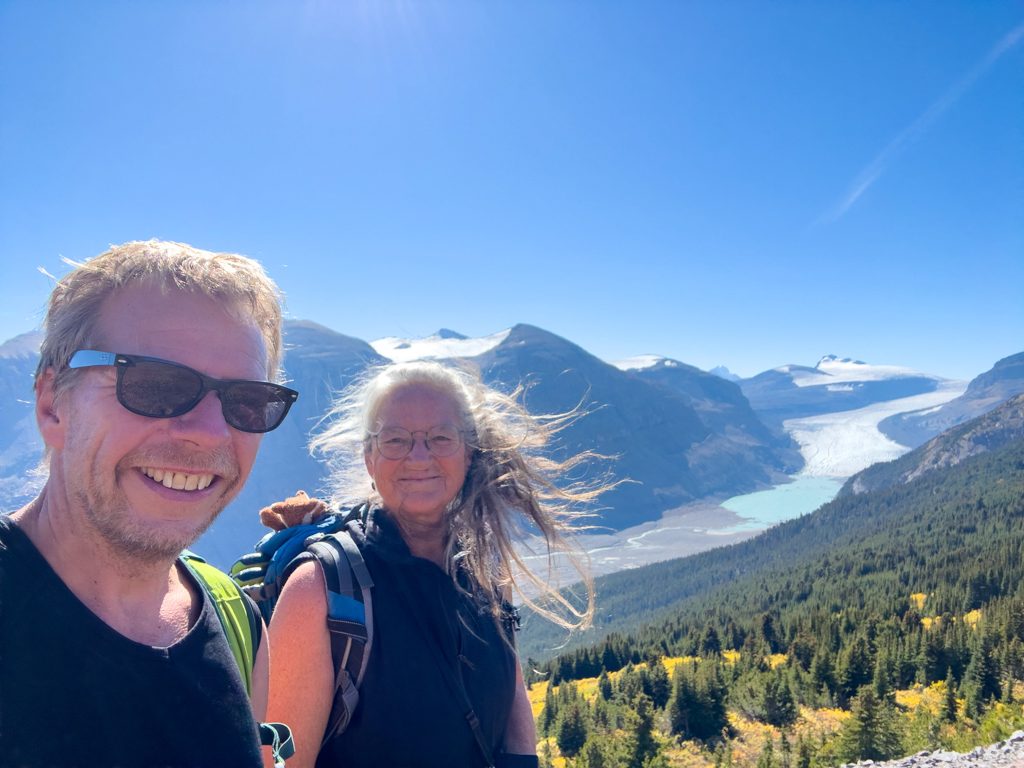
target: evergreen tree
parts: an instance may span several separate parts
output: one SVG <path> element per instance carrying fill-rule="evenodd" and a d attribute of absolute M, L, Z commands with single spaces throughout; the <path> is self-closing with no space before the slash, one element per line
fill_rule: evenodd
<path fill-rule="evenodd" d="M 873 678 L 873 672 L 871 659 L 867 641 L 862 637 L 858 637 L 849 647 L 843 658 L 843 664 L 837 679 L 838 693 L 844 702 L 848 701 L 855 695 L 860 687 L 871 683 Z"/>
<path fill-rule="evenodd" d="M 809 740 L 804 740 L 803 736 L 799 734 L 798 739 L 796 753 L 796 768 L 811 768 L 813 759 L 813 746 Z"/>
<path fill-rule="evenodd" d="M 788 681 L 781 674 L 779 670 L 775 670 L 764 682 L 764 687 L 761 702 L 764 722 L 779 728 L 792 724 L 796 720 L 797 710 Z"/>
<path fill-rule="evenodd" d="M 853 702 L 850 716 L 843 725 L 838 742 L 837 749 L 838 757 L 845 762 L 855 762 L 862 760 L 884 761 L 898 756 L 901 750 L 899 736 L 895 726 L 893 712 L 878 702 L 871 687 L 865 686 L 860 692 Z"/>
<path fill-rule="evenodd" d="M 774 758 L 774 752 L 772 740 L 771 731 L 767 730 L 765 736 L 765 742 L 761 753 L 756 764 L 756 768 L 778 768 Z"/>
<path fill-rule="evenodd" d="M 990 699 L 999 697 L 1000 693 L 998 672 L 992 650 L 992 637 L 986 632 L 982 632 L 976 637 L 969 664 L 964 676 L 963 685 L 965 696 L 965 715 L 973 719 L 978 719 L 984 710 L 987 703 Z"/>
<path fill-rule="evenodd" d="M 606 701 L 610 700 L 613 694 L 612 685 L 607 670 L 603 669 L 598 679 L 598 690 L 602 698 Z"/>
<path fill-rule="evenodd" d="M 641 692 L 632 702 L 630 711 L 626 712 L 626 736 L 623 741 L 626 755 L 625 768 L 643 768 L 646 761 L 654 757 L 659 749 L 653 733 L 654 729 L 654 711 L 650 698 Z"/>
<path fill-rule="evenodd" d="M 549 682 L 545 692 L 545 702 L 538 721 L 538 728 L 542 736 L 547 736 L 552 725 L 557 715 L 557 706 L 554 693 L 554 686 Z"/>
<path fill-rule="evenodd" d="M 648 687 L 646 691 L 650 697 L 655 708 L 662 709 L 667 705 L 671 697 L 672 685 L 662 659 L 659 657 L 648 663 Z"/>
<path fill-rule="evenodd" d="M 568 707 L 560 712 L 555 728 L 556 743 L 562 755 L 572 758 L 576 756 L 587 740 L 588 732 L 587 725 L 578 702 L 574 702 Z"/>
<path fill-rule="evenodd" d="M 946 688 L 940 713 L 942 720 L 952 723 L 956 723 L 957 717 L 956 684 L 953 678 L 952 669 L 949 669 L 947 675 L 945 683 Z"/>
<path fill-rule="evenodd" d="M 780 735 L 780 768 L 792 768 L 792 761 L 791 746 L 787 738 L 784 729 Z"/>
<path fill-rule="evenodd" d="M 880 651 L 877 657 L 873 685 L 875 696 L 878 701 L 889 704 L 895 704 L 894 669 L 895 665 L 891 656 L 888 651 Z"/>
<path fill-rule="evenodd" d="M 611 768 L 614 764 L 608 754 L 608 745 L 606 739 L 595 733 L 590 733 L 579 754 L 575 768 Z"/>
<path fill-rule="evenodd" d="M 820 645 L 811 663 L 810 676 L 816 693 L 828 692 L 834 694 L 836 690 L 836 684 L 833 659 L 831 654 L 827 647 Z"/>
<path fill-rule="evenodd" d="M 722 678 L 720 664 L 715 661 L 707 661 L 702 663 L 698 670 L 696 692 L 696 697 L 699 708 L 699 716 L 690 729 L 694 736 L 708 742 L 730 732 L 726 704 L 728 689 Z"/>
<path fill-rule="evenodd" d="M 699 650 L 700 656 L 720 655 L 722 650 L 721 643 L 718 633 L 714 626 L 710 624 L 706 627 L 700 642 Z"/>
<path fill-rule="evenodd" d="M 699 712 L 695 681 L 689 672 L 690 664 L 683 662 L 675 667 L 673 678 L 674 682 L 674 690 L 669 709 L 671 731 L 672 735 L 681 735 L 687 739 L 691 738 L 691 723 L 695 723 Z"/>

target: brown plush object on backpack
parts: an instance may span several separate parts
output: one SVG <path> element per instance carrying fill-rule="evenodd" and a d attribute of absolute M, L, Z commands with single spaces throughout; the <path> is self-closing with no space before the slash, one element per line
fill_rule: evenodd
<path fill-rule="evenodd" d="M 277 502 L 261 510 L 260 517 L 263 525 L 276 531 L 313 522 L 327 511 L 328 507 L 323 501 L 315 498 L 309 498 L 305 491 L 299 490 L 296 495 L 281 502 Z"/>

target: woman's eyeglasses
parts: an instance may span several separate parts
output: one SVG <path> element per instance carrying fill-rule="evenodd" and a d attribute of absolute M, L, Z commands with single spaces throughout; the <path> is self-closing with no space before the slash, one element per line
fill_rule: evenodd
<path fill-rule="evenodd" d="M 263 381 L 214 379 L 181 364 L 149 357 L 85 350 L 80 350 L 73 355 L 69 367 L 117 366 L 116 396 L 120 404 L 133 413 L 154 418 L 172 418 L 189 412 L 211 391 L 217 392 L 226 423 L 238 430 L 253 433 L 270 432 L 281 424 L 299 393 L 283 386 Z"/>
<path fill-rule="evenodd" d="M 414 448 L 416 435 L 423 435 L 427 450 L 434 455 L 441 458 L 452 456 L 457 452 L 463 443 L 461 431 L 451 425 L 441 425 L 426 431 L 411 432 L 399 427 L 386 428 L 375 434 L 369 436 L 376 441 L 377 448 L 381 455 L 390 460 L 398 460 L 407 456 Z"/>

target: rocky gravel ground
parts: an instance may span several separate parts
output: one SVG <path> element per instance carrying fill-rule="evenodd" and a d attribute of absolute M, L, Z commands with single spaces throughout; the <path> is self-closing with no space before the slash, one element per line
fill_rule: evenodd
<path fill-rule="evenodd" d="M 895 768 L 960 768 L 968 766 L 980 766 L 984 768 L 1000 768 L 1005 767 L 1024 768 L 1024 731 L 1017 731 L 1006 740 L 987 747 L 978 747 L 966 754 L 940 750 L 933 752 L 924 751 L 898 760 L 875 763 L 869 760 L 856 763 L 844 764 L 843 768 L 853 768 L 853 766 L 867 766 Z"/>

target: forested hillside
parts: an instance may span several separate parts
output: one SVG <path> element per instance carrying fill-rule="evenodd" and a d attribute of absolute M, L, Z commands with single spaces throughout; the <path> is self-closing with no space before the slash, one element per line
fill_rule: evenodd
<path fill-rule="evenodd" d="M 720 763 L 732 752 L 732 739 L 751 723 L 774 729 L 777 746 L 783 733 L 799 736 L 800 763 L 793 742 L 793 765 L 832 765 L 850 759 L 891 757 L 937 744 L 960 746 L 997 740 L 1002 729 L 1019 726 L 1021 714 L 1014 685 L 1024 674 L 1024 440 L 1017 441 L 903 485 L 836 500 L 811 515 L 784 524 L 747 543 L 616 576 L 612 600 L 601 599 L 601 616 L 640 603 L 633 616 L 672 608 L 661 620 L 608 636 L 598 645 L 566 652 L 544 664 L 526 664 L 553 684 L 602 676 L 605 706 L 560 692 L 538 724 L 554 740 L 574 705 L 595 756 L 602 739 L 647 715 L 664 733 L 642 757 L 649 761 L 698 738 L 707 758 L 717 743 Z M 803 739 L 815 712 L 837 710 L 835 724 Z M 678 659 L 668 697 L 657 693 L 663 684 L 659 659 Z M 602 764 L 581 758 L 577 765 L 627 765 L 627 758 L 608 747 Z M 618 681 L 609 688 L 609 674 L 618 672 Z"/>

